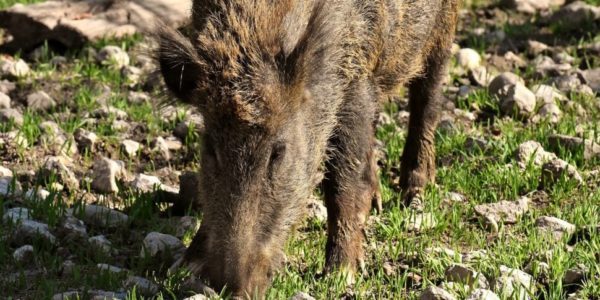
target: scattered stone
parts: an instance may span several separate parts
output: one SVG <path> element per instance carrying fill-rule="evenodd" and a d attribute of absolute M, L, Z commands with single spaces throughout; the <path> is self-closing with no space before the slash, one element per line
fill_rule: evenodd
<path fill-rule="evenodd" d="M 126 139 L 127 140 L 123 140 L 120 144 L 120 147 L 124 154 L 131 158 L 136 157 L 141 147 L 141 144 L 137 142 L 132 140 Z"/>
<path fill-rule="evenodd" d="M 67 292 L 60 293 L 53 295 L 52 300 L 65 300 L 82 299 L 82 293 L 81 293 L 77 291 L 71 291 Z"/>
<path fill-rule="evenodd" d="M 554 103 L 545 103 L 538 111 L 537 115 L 531 120 L 534 122 L 538 122 L 542 120 L 546 120 L 551 123 L 555 124 L 559 122 L 562 117 L 563 114 L 559 107 L 559 106 Z"/>
<path fill-rule="evenodd" d="M 202 294 L 197 294 L 196 295 L 189 297 L 183 299 L 185 300 L 209 300 L 210 298 Z"/>
<path fill-rule="evenodd" d="M 583 155 L 586 160 L 592 159 L 596 157 L 600 158 L 600 145 L 590 140 L 585 140 L 581 138 L 564 135 L 557 134 L 553 134 L 548 137 L 548 141 L 551 147 L 555 149 L 564 148 L 571 152 L 583 151 Z"/>
<path fill-rule="evenodd" d="M 489 148 L 487 140 L 477 137 L 467 137 L 467 138 L 464 145 L 466 151 L 470 152 L 483 151 L 484 151 Z"/>
<path fill-rule="evenodd" d="M 129 219 L 127 215 L 118 211 L 103 206 L 93 205 L 85 205 L 84 210 L 84 221 L 90 224 L 101 227 L 116 227 L 128 224 Z"/>
<path fill-rule="evenodd" d="M 520 216 L 529 210 L 529 205 L 530 199 L 526 197 L 522 197 L 516 201 L 502 201 L 494 203 L 482 204 L 475 206 L 475 213 L 489 220 L 492 220 L 496 222 L 503 222 L 507 224 L 513 224 L 517 222 Z"/>
<path fill-rule="evenodd" d="M 23 134 L 19 131 L 14 130 L 16 131 L 11 131 L 7 133 L 3 134 L 0 133 L 0 136 L 3 136 L 5 141 L 6 140 L 14 147 L 28 148 L 28 141 Z"/>
<path fill-rule="evenodd" d="M 563 75 L 570 71 L 572 67 L 569 63 L 565 63 L 557 64 L 551 57 L 545 56 L 540 56 L 533 60 L 533 63 L 535 71 L 535 75 L 541 78 L 552 76 L 556 76 Z"/>
<path fill-rule="evenodd" d="M 23 116 L 18 110 L 11 108 L 3 108 L 5 109 L 0 109 L 0 123 L 7 123 L 11 121 L 15 124 L 19 126 L 23 125 L 24 118 L 23 120 Z"/>
<path fill-rule="evenodd" d="M 489 85 L 493 79 L 494 78 L 491 73 L 486 67 L 480 66 L 476 67 L 469 70 L 469 78 L 472 83 L 477 85 L 480 86 L 485 87 L 489 86 Z"/>
<path fill-rule="evenodd" d="M 587 266 L 579 264 L 576 268 L 573 268 L 566 271 L 564 276 L 563 279 L 563 283 L 566 285 L 576 284 L 580 284 L 585 278 L 588 272 Z"/>
<path fill-rule="evenodd" d="M 530 55 L 535 56 L 536 56 L 548 50 L 549 46 L 545 44 L 538 41 L 532 40 L 528 40 L 527 43 L 527 50 Z"/>
<path fill-rule="evenodd" d="M 0 92 L 1 92 L 8 95 L 9 94 L 16 89 L 16 84 L 13 82 L 6 80 L 0 80 Z"/>
<path fill-rule="evenodd" d="M 483 288 L 488 288 L 489 286 L 488 282 L 484 275 L 470 268 L 465 265 L 459 264 L 453 264 L 447 268 L 445 272 L 445 276 L 446 280 L 453 282 L 457 282 L 461 283 L 466 284 L 472 287 Z"/>
<path fill-rule="evenodd" d="M 311 197 L 311 199 L 308 204 L 307 206 L 308 212 L 308 218 L 312 220 L 316 220 L 320 222 L 326 222 L 327 220 L 328 212 L 327 214 L 327 209 L 323 203 L 323 201 L 321 201 L 315 197 Z"/>
<path fill-rule="evenodd" d="M 558 90 L 551 86 L 542 84 L 540 85 L 535 85 L 532 89 L 538 101 L 538 104 L 542 104 L 549 103 L 556 104 L 556 101 L 563 102 L 569 101 L 567 100 L 569 99 Z"/>
<path fill-rule="evenodd" d="M 40 130 L 45 134 L 53 136 L 58 136 L 63 134 L 63 132 L 59 125 L 55 122 L 53 121 L 44 121 L 39 124 L 39 126 Z"/>
<path fill-rule="evenodd" d="M 159 292 L 159 287 L 155 284 L 149 280 L 145 278 L 137 276 L 129 276 L 125 282 L 125 287 L 129 289 L 135 288 L 138 293 L 143 296 L 147 297 L 151 297 L 155 295 Z"/>
<path fill-rule="evenodd" d="M 490 290 L 484 289 L 476 289 L 465 299 L 468 300 L 500 300 L 500 298 L 495 293 Z"/>
<path fill-rule="evenodd" d="M 149 193 L 155 191 L 155 189 L 161 189 L 163 185 L 158 177 L 144 174 L 137 174 L 135 178 L 131 184 L 132 188 L 140 192 L 145 193 Z"/>
<path fill-rule="evenodd" d="M 56 243 L 56 239 L 54 235 L 50 232 L 47 224 L 46 224 L 31 220 L 24 220 L 17 224 L 13 238 L 13 243 L 19 245 L 32 244 L 36 240 L 40 239 L 49 244 L 53 245 Z"/>
<path fill-rule="evenodd" d="M 89 300 L 105 300 L 109 299 L 116 300 L 123 300 L 127 299 L 127 293 L 123 292 L 116 292 L 97 290 L 92 290 L 87 293 L 92 296 Z"/>
<path fill-rule="evenodd" d="M 500 269 L 500 276 L 495 280 L 494 285 L 495 290 L 499 293 L 501 297 L 507 297 L 511 299 L 523 300 L 530 299 L 528 295 L 531 294 L 533 295 L 535 291 L 535 283 L 532 276 L 520 270 L 509 268 L 501 264 Z"/>
<path fill-rule="evenodd" d="M 65 158 L 54 156 L 50 156 L 46 158 L 43 168 L 38 172 L 39 177 L 48 179 L 55 175 L 58 181 L 66 186 L 69 190 L 73 191 L 79 189 L 79 181 L 73 172 L 67 166 L 67 162 Z"/>
<path fill-rule="evenodd" d="M 114 120 L 112 124 L 113 129 L 117 131 L 129 131 L 132 126 L 131 124 L 125 121 L 121 120 Z"/>
<path fill-rule="evenodd" d="M 130 64 L 130 60 L 129 55 L 124 50 L 117 46 L 109 45 L 103 48 L 98 52 L 97 57 L 98 62 L 104 65 L 112 66 L 117 69 L 120 69 Z"/>
<path fill-rule="evenodd" d="M 0 195 L 5 196 L 18 193 L 21 191 L 21 187 L 18 181 L 13 181 L 15 180 L 11 177 L 0 177 Z"/>
<path fill-rule="evenodd" d="M 175 137 L 174 136 L 170 136 L 165 139 L 166 145 L 167 145 L 167 149 L 171 151 L 178 151 L 182 149 L 183 147 L 183 146 L 182 142 Z"/>
<path fill-rule="evenodd" d="M 515 85 L 518 83 L 524 84 L 523 79 L 517 75 L 513 73 L 508 72 L 504 72 L 495 77 L 489 84 L 488 89 L 491 95 L 499 95 L 502 89 L 508 86 Z"/>
<path fill-rule="evenodd" d="M 546 163 L 542 166 L 541 185 L 546 188 L 551 186 L 557 181 L 564 176 L 569 180 L 574 180 L 581 184 L 584 182 L 582 177 L 574 166 L 561 159 L 555 159 Z"/>
<path fill-rule="evenodd" d="M 547 10 L 553 7 L 558 7 L 564 5 L 565 1 L 566 0 L 507 0 L 502 0 L 500 4 L 509 9 L 514 9 L 519 12 L 530 14 L 534 14 L 538 11 L 543 10 Z"/>
<path fill-rule="evenodd" d="M 0 167 L 0 177 L 13 177 L 13 172 L 9 169 L 5 167 L 1 166 Z"/>
<path fill-rule="evenodd" d="M 431 229 L 437 226 L 437 221 L 434 214 L 430 213 L 415 213 L 417 214 L 412 214 L 409 218 L 407 226 L 407 230 L 411 231 L 420 232 L 426 230 Z"/>
<path fill-rule="evenodd" d="M 68 62 L 67 58 L 63 56 L 55 56 L 50 59 L 50 65 L 60 70 L 65 68 L 67 66 Z"/>
<path fill-rule="evenodd" d="M 464 69 L 471 70 L 475 68 L 480 66 L 481 62 L 481 57 L 478 52 L 472 49 L 468 48 L 464 48 L 460 50 L 459 50 L 456 56 L 458 65 L 464 68 Z"/>
<path fill-rule="evenodd" d="M 98 271 L 99 270 L 105 272 L 117 274 L 126 272 L 128 271 L 124 269 L 116 266 L 100 263 L 102 264 L 97 264 Z"/>
<path fill-rule="evenodd" d="M 42 91 L 38 91 L 27 96 L 27 105 L 31 110 L 40 112 L 43 111 L 47 111 L 55 107 L 57 104 L 54 99 L 51 98 L 46 92 Z"/>
<path fill-rule="evenodd" d="M 91 237 L 88 239 L 88 243 L 94 247 L 94 248 L 99 249 L 104 253 L 109 254 L 112 252 L 112 243 L 103 235 L 99 235 L 97 236 Z"/>
<path fill-rule="evenodd" d="M 297 292 L 297 293 L 293 295 L 293 296 L 288 299 L 290 300 L 315 300 L 315 298 L 308 294 L 304 292 Z"/>
<path fill-rule="evenodd" d="M 26 76 L 30 74 L 30 69 L 28 65 L 24 60 L 20 59 L 16 60 L 10 59 L 5 59 L 0 62 L 0 73 L 3 77 L 13 79 L 21 78 Z"/>
<path fill-rule="evenodd" d="M 521 167 L 527 166 L 527 164 L 532 163 L 536 166 L 541 166 L 545 163 L 552 160 L 557 159 L 557 156 L 553 153 L 545 151 L 541 144 L 535 141 L 527 141 L 519 145 L 519 146 L 515 153 L 516 160 Z"/>
<path fill-rule="evenodd" d="M 92 115 L 96 118 L 108 118 L 112 116 L 113 116 L 118 120 L 122 120 L 126 119 L 128 115 L 125 111 L 119 109 L 111 106 L 107 107 L 103 107 L 96 110 L 92 112 Z"/>
<path fill-rule="evenodd" d="M 560 23 L 567 27 L 572 28 L 580 25 L 586 22 L 592 21 L 600 19 L 600 7 L 588 4 L 582 1 L 575 1 L 564 6 L 559 10 L 554 13 L 550 18 L 550 22 Z"/>
<path fill-rule="evenodd" d="M 11 108 L 11 98 L 7 95 L 4 93 L 0 92 L 0 109 L 6 109 Z"/>
<path fill-rule="evenodd" d="M 600 68 L 595 68 L 593 69 L 589 69 L 581 72 L 581 74 L 584 79 L 586 84 L 590 86 L 590 87 L 595 93 L 600 94 Z"/>
<path fill-rule="evenodd" d="M 536 96 L 528 88 L 521 84 L 517 83 L 518 84 L 506 86 L 500 90 L 499 101 L 500 99 L 500 108 L 503 113 L 507 115 L 514 115 L 520 118 L 524 119 L 530 116 L 534 112 L 536 105 Z"/>
<path fill-rule="evenodd" d="M 102 158 L 95 161 L 93 168 L 94 172 L 93 179 L 91 186 L 96 191 L 103 193 L 118 193 L 119 189 L 117 185 L 117 177 L 121 175 L 122 171 L 122 166 L 117 162 L 113 160 L 106 158 Z"/>
<path fill-rule="evenodd" d="M 169 151 L 169 146 L 165 140 L 165 139 L 161 137 L 157 137 L 152 143 L 153 147 L 152 151 L 159 154 L 163 160 L 170 160 L 171 158 L 170 149 Z"/>
<path fill-rule="evenodd" d="M 476 261 L 480 261 L 485 260 L 489 258 L 488 254 L 486 250 L 476 250 L 465 254 L 462 256 L 462 260 L 464 263 L 468 263 Z"/>
<path fill-rule="evenodd" d="M 455 192 L 449 192 L 444 199 L 443 202 L 450 204 L 455 203 L 463 203 L 467 201 L 467 198 L 462 194 Z"/>
<path fill-rule="evenodd" d="M 156 232 L 151 232 L 143 239 L 143 245 L 140 256 L 145 257 L 155 257 L 166 254 L 177 255 L 181 254 L 185 249 L 184 245 L 180 240 L 173 236 Z"/>
<path fill-rule="evenodd" d="M 98 140 L 98 136 L 94 133 L 81 128 L 79 128 L 74 132 L 74 136 L 75 140 L 81 149 L 86 149 L 90 150 L 94 149 L 95 144 Z"/>
<path fill-rule="evenodd" d="M 568 235 L 575 233 L 576 229 L 576 226 L 570 223 L 555 217 L 546 216 L 542 216 L 536 220 L 536 225 L 540 231 L 551 234 L 554 238 L 560 240 L 565 234 Z"/>
<path fill-rule="evenodd" d="M 133 88 L 139 84 L 143 73 L 142 69 L 139 68 L 134 66 L 125 66 L 121 69 L 121 73 L 122 77 L 124 77 L 130 88 Z M 136 103 L 131 100 L 132 99 L 129 100 L 133 103 Z"/>
<path fill-rule="evenodd" d="M 133 103 L 134 104 L 149 103 L 151 99 L 149 95 L 143 92 L 140 92 L 130 91 L 127 98 L 128 98 L 129 102 Z"/>
<path fill-rule="evenodd" d="M 13 256 L 14 260 L 19 263 L 26 263 L 31 262 L 34 256 L 34 249 L 32 245 L 25 245 L 20 247 L 14 251 Z"/>
<path fill-rule="evenodd" d="M 550 267 L 546 262 L 534 261 L 530 261 L 524 269 L 525 272 L 529 274 L 535 275 L 537 279 L 543 280 L 547 279 L 550 271 Z"/>
<path fill-rule="evenodd" d="M 186 233 L 191 231 L 195 233 L 199 228 L 200 227 L 200 223 L 196 217 L 190 216 L 185 216 L 180 218 L 176 226 L 176 237 L 181 238 L 183 238 Z"/>
<path fill-rule="evenodd" d="M 582 84 L 578 76 L 574 75 L 564 75 L 556 77 L 555 77 L 549 82 L 553 85 L 559 90 L 564 93 L 568 93 L 572 91 L 574 91 Z"/>
<path fill-rule="evenodd" d="M 456 300 L 456 297 L 451 294 L 447 291 L 441 288 L 435 286 L 431 286 L 424 290 L 423 292 L 420 296 L 419 300 Z"/>
<path fill-rule="evenodd" d="M 27 208 L 15 207 L 17 208 L 12 208 L 7 210 L 4 214 L 2 220 L 7 223 L 10 222 L 14 224 L 22 222 L 26 220 L 30 220 L 31 219 L 29 210 Z"/>
<path fill-rule="evenodd" d="M 64 232 L 67 239 L 72 240 L 84 240 L 88 238 L 87 230 L 84 222 L 72 216 L 67 216 L 62 223 L 62 229 Z"/>
<path fill-rule="evenodd" d="M 71 260 L 65 260 L 61 265 L 60 270 L 60 274 L 63 276 L 69 276 L 73 274 L 75 269 L 75 263 Z"/>

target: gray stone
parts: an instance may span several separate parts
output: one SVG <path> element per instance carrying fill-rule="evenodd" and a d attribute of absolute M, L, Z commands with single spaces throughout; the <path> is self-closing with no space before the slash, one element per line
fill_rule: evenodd
<path fill-rule="evenodd" d="M 62 223 L 62 228 L 65 233 L 67 239 L 72 240 L 84 240 L 88 239 L 87 229 L 84 222 L 72 216 L 67 216 Z"/>
<path fill-rule="evenodd" d="M 551 123 L 555 124 L 559 122 L 563 115 L 563 113 L 559 107 L 559 106 L 554 103 L 546 103 L 542 105 L 537 114 L 533 119 L 534 122 L 538 122 L 542 120 L 546 120 Z"/>
<path fill-rule="evenodd" d="M 593 69 L 589 69 L 581 72 L 582 77 L 585 79 L 586 84 L 590 86 L 590 87 L 595 93 L 600 94 L 600 68 L 595 68 Z"/>
<path fill-rule="evenodd" d="M 0 195 L 5 196 L 13 194 L 20 193 L 21 191 L 21 187 L 19 182 L 18 181 L 14 181 L 13 177 L 0 177 Z"/>
<path fill-rule="evenodd" d="M 70 291 L 66 292 L 60 293 L 53 295 L 52 300 L 68 300 L 81 299 L 83 295 L 83 294 L 78 291 Z"/>
<path fill-rule="evenodd" d="M 60 270 L 60 274 L 63 276 L 70 276 L 74 273 L 76 265 L 75 264 L 72 260 L 65 260 L 61 265 Z"/>
<path fill-rule="evenodd" d="M 52 245 L 56 243 L 56 239 L 54 235 L 50 232 L 47 224 L 46 224 L 31 220 L 24 220 L 16 225 L 15 233 L 13 237 L 13 243 L 19 245 L 23 245 L 33 243 L 35 240 L 40 239 L 47 243 Z"/>
<path fill-rule="evenodd" d="M 103 206 L 93 205 L 85 205 L 84 210 L 84 221 L 90 224 L 101 227 L 109 227 L 109 228 L 121 226 L 125 225 L 129 222 L 129 217 L 125 214 L 120 212 Z"/>
<path fill-rule="evenodd" d="M 2 77 L 13 78 L 21 78 L 29 75 L 31 71 L 27 63 L 21 59 L 16 60 L 12 59 L 3 59 L 0 63 L 0 73 Z"/>
<path fill-rule="evenodd" d="M 297 293 L 293 295 L 293 296 L 288 299 L 290 300 L 314 300 L 316 299 L 307 293 L 303 292 L 297 292 Z"/>
<path fill-rule="evenodd" d="M 533 40 L 528 40 L 527 43 L 527 50 L 530 55 L 536 56 L 548 50 L 549 46 L 541 42 Z"/>
<path fill-rule="evenodd" d="M 168 144 L 167 143 L 164 138 L 160 137 L 157 137 L 152 143 L 153 147 L 152 151 L 155 153 L 159 154 L 162 159 L 169 160 L 171 159 L 171 156 Z"/>
<path fill-rule="evenodd" d="M 145 278 L 137 276 L 129 276 L 125 282 L 125 287 L 129 289 L 135 288 L 138 293 L 143 296 L 147 297 L 151 297 L 155 295 L 159 292 L 159 287 L 155 284 L 149 280 Z"/>
<path fill-rule="evenodd" d="M 573 67 L 568 63 L 557 63 L 551 58 L 547 56 L 538 56 L 533 62 L 536 76 L 543 77 L 563 75 L 569 72 Z"/>
<path fill-rule="evenodd" d="M 113 116 L 118 120 L 123 120 L 127 118 L 128 116 L 126 112 L 120 109 L 110 106 L 108 107 L 103 107 L 96 110 L 92 112 L 92 115 L 96 118 L 108 118 L 112 116 Z"/>
<path fill-rule="evenodd" d="M 534 112 L 536 105 L 536 96 L 528 88 L 521 84 L 517 83 L 518 84 L 506 86 L 501 89 L 499 97 L 500 103 L 500 108 L 503 113 L 507 115 L 515 115 L 520 118 L 527 118 Z"/>
<path fill-rule="evenodd" d="M 574 75 L 561 75 L 563 76 L 558 76 L 553 78 L 550 82 L 550 84 L 554 85 L 557 89 L 564 93 L 568 93 L 576 90 L 582 84 L 578 76 Z"/>
<path fill-rule="evenodd" d="M 564 135 L 557 134 L 553 134 L 548 137 L 548 141 L 551 147 L 555 149 L 564 148 L 571 152 L 583 151 L 583 155 L 586 160 L 596 158 L 600 158 L 600 144 L 594 142 L 590 140 L 585 140 L 581 138 Z"/>
<path fill-rule="evenodd" d="M 143 239 L 143 245 L 140 256 L 145 257 L 147 256 L 152 257 L 156 257 L 160 255 L 170 254 L 173 255 L 180 255 L 185 249 L 184 245 L 179 239 L 174 236 L 160 233 L 156 232 L 151 232 Z"/>
<path fill-rule="evenodd" d="M 458 65 L 465 69 L 470 70 L 480 66 L 481 62 L 481 57 L 478 52 L 472 49 L 468 48 L 464 48 L 459 50 L 456 56 Z"/>
<path fill-rule="evenodd" d="M 13 224 L 22 222 L 26 220 L 31 220 L 30 212 L 27 208 L 15 207 L 17 208 L 12 208 L 7 210 L 4 214 L 2 219 L 3 221 L 9 223 L 7 222 L 13 223 Z"/>
<path fill-rule="evenodd" d="M 122 49 L 118 46 L 108 45 L 103 48 L 98 52 L 97 57 L 98 62 L 104 65 L 112 66 L 117 69 L 120 69 L 125 66 L 129 65 L 130 61 L 129 55 Z"/>
<path fill-rule="evenodd" d="M 139 192 L 146 193 L 152 192 L 156 189 L 161 189 L 163 186 L 159 178 L 155 176 L 152 176 L 144 174 L 137 174 L 135 178 L 131 184 L 132 188 L 138 190 Z"/>
<path fill-rule="evenodd" d="M 0 80 L 0 92 L 1 92 L 8 95 L 9 94 L 16 89 L 16 84 L 13 82 L 6 80 Z"/>
<path fill-rule="evenodd" d="M 142 69 L 139 68 L 134 66 L 124 66 L 121 70 L 121 74 L 125 79 L 129 87 L 133 88 L 139 84 L 142 77 L 143 73 Z"/>
<path fill-rule="evenodd" d="M 11 98 L 7 95 L 1 92 L 0 93 L 0 109 L 6 109 L 11 107 Z"/>
<path fill-rule="evenodd" d="M 407 230 L 412 231 L 419 232 L 437 227 L 437 220 L 434 214 L 430 213 L 416 213 L 411 215 L 407 221 L 408 222 L 407 226 Z"/>
<path fill-rule="evenodd" d="M 467 137 L 466 141 L 464 146 L 467 151 L 471 152 L 480 151 L 484 151 L 488 149 L 489 147 L 488 141 L 482 138 L 476 137 Z"/>
<path fill-rule="evenodd" d="M 502 201 L 494 203 L 490 203 L 477 205 L 474 208 L 475 213 L 480 216 L 492 221 L 499 222 L 503 222 L 508 224 L 512 224 L 516 223 L 523 214 L 529 210 L 529 205 L 530 199 L 526 197 L 522 197 L 516 201 Z"/>
<path fill-rule="evenodd" d="M 527 141 L 519 145 L 519 146 L 515 153 L 515 157 L 518 163 L 522 167 L 528 166 L 526 165 L 530 163 L 536 166 L 541 166 L 545 163 L 552 160 L 557 159 L 557 157 L 554 153 L 548 152 L 543 148 L 541 144 L 535 141 Z"/>
<path fill-rule="evenodd" d="M 446 269 L 445 273 L 445 277 L 448 281 L 461 283 L 466 284 L 472 287 L 483 288 L 488 288 L 489 286 L 488 282 L 484 275 L 463 264 L 453 264 Z"/>
<path fill-rule="evenodd" d="M 32 261 L 34 256 L 34 249 L 32 245 L 25 245 L 20 247 L 14 251 L 13 256 L 14 260 L 19 263 L 27 263 Z"/>
<path fill-rule="evenodd" d="M 104 253 L 109 254 L 112 252 L 112 243 L 103 235 L 99 235 L 97 236 L 91 237 L 88 239 L 88 243 L 94 247 L 96 249 L 98 249 Z"/>
<path fill-rule="evenodd" d="M 57 123 L 53 121 L 44 121 L 39 124 L 40 131 L 41 130 L 44 134 L 48 135 L 55 136 L 61 135 L 64 133 L 63 131 Z"/>
<path fill-rule="evenodd" d="M 589 271 L 587 267 L 584 265 L 579 264 L 576 268 L 574 268 L 568 269 L 565 273 L 563 279 L 563 283 L 566 285 L 579 284 L 584 280 L 586 276 Z"/>
<path fill-rule="evenodd" d="M 54 99 L 51 98 L 46 92 L 42 91 L 38 91 L 28 95 L 27 98 L 27 105 L 31 110 L 40 112 L 49 110 L 55 107 L 57 104 Z"/>
<path fill-rule="evenodd" d="M 600 19 L 600 7 L 588 4 L 582 1 L 575 1 L 564 6 L 553 14 L 550 19 L 550 22 L 559 22 L 565 26 L 570 28 L 578 26 L 586 22 L 592 21 Z"/>
<path fill-rule="evenodd" d="M 181 217 L 177 223 L 176 228 L 176 237 L 181 238 L 183 238 L 186 233 L 192 231 L 190 232 L 195 232 L 199 229 L 200 223 L 196 217 L 190 216 L 183 216 L 185 217 Z"/>
<path fill-rule="evenodd" d="M 129 102 L 136 104 L 147 103 L 149 103 L 151 99 L 149 95 L 143 92 L 141 92 L 129 91 L 127 99 L 128 97 Z"/>
<path fill-rule="evenodd" d="M 451 294 L 447 291 L 441 288 L 435 286 L 431 286 L 424 290 L 423 292 L 420 296 L 419 300 L 456 300 L 456 297 Z"/>
<path fill-rule="evenodd" d="M 555 159 L 545 163 L 542 167 L 542 171 L 541 180 L 542 186 L 546 188 L 550 187 L 563 176 L 567 179 L 577 181 L 580 185 L 584 183 L 583 179 L 576 167 L 572 165 L 561 159 Z"/>
<path fill-rule="evenodd" d="M 98 136 L 94 133 L 81 128 L 78 128 L 74 133 L 75 142 L 76 141 L 80 148 L 91 150 L 93 149 L 98 139 Z"/>
<path fill-rule="evenodd" d="M 189 297 L 183 299 L 185 300 L 209 300 L 210 298 L 202 294 L 197 294 L 196 295 Z"/>
<path fill-rule="evenodd" d="M 118 274 L 127 272 L 128 271 L 124 269 L 119 267 L 107 264 L 101 263 L 102 264 L 97 264 L 97 269 L 101 271 L 111 273 Z"/>
<path fill-rule="evenodd" d="M 501 90 L 506 87 L 511 85 L 515 85 L 518 83 L 524 84 L 523 79 L 517 75 L 513 73 L 508 72 L 504 72 L 496 76 L 490 83 L 488 87 L 490 94 L 498 96 Z"/>
<path fill-rule="evenodd" d="M 328 214 L 327 213 L 327 209 L 323 203 L 324 202 L 320 200 L 315 197 L 311 197 L 311 198 L 307 206 L 308 213 L 308 218 L 312 220 L 315 220 L 321 222 L 326 222 Z"/>
<path fill-rule="evenodd" d="M 106 158 L 102 158 L 95 161 L 93 169 L 94 170 L 93 179 L 91 186 L 96 191 L 103 193 L 118 193 L 119 189 L 117 185 L 117 177 L 121 175 L 122 171 L 122 166 L 117 162 L 113 160 Z"/>
<path fill-rule="evenodd" d="M 465 299 L 468 300 L 500 300 L 500 299 L 497 294 L 496 294 L 490 290 L 484 289 L 476 289 Z"/>
<path fill-rule="evenodd" d="M 554 87 L 547 85 L 541 84 L 539 85 L 535 85 L 532 89 L 538 101 L 538 104 L 549 103 L 556 103 L 556 101 L 563 102 L 567 102 L 568 98 L 558 90 Z"/>
<path fill-rule="evenodd" d="M 566 0 L 502 0 L 501 3 L 504 7 L 508 8 L 513 9 L 519 12 L 531 14 L 535 14 L 538 11 L 543 10 L 547 10 L 553 7 L 558 7 L 564 4 Z"/>
<path fill-rule="evenodd" d="M 66 164 L 70 163 L 65 158 L 61 157 L 54 156 L 50 156 L 46 157 L 44 165 L 38 174 L 43 178 L 51 178 L 54 174 L 58 181 L 66 186 L 71 191 L 79 189 L 79 181 L 75 175 Z"/>
<path fill-rule="evenodd" d="M 529 294 L 534 294 L 535 290 L 535 283 L 532 276 L 520 270 L 509 268 L 501 264 L 500 269 L 500 276 L 495 280 L 494 285 L 495 290 L 499 293 L 501 297 L 507 297 L 511 299 L 521 300 L 530 299 Z"/>
<path fill-rule="evenodd" d="M 23 116 L 18 110 L 11 108 L 3 108 L 5 109 L 0 109 L 0 123 L 4 123 L 9 122 L 12 120 L 16 125 L 20 126 L 23 124 L 24 118 L 23 120 Z"/>
<path fill-rule="evenodd" d="M 137 142 L 132 140 L 127 139 L 122 141 L 121 141 L 120 145 L 121 151 L 129 157 L 132 158 L 136 156 L 141 147 L 141 144 Z"/>
<path fill-rule="evenodd" d="M 485 87 L 489 86 L 489 85 L 494 78 L 492 73 L 485 67 L 484 66 L 480 66 L 474 68 L 469 71 L 469 78 L 472 83 L 477 85 L 480 86 Z"/>
<path fill-rule="evenodd" d="M 566 221 L 559 219 L 555 217 L 547 216 L 542 216 L 537 219 L 535 223 L 539 231 L 550 234 L 554 237 L 559 240 L 565 235 L 573 234 L 576 230 L 576 226 Z"/>
<path fill-rule="evenodd" d="M 0 166 L 0 177 L 13 177 L 13 172 L 9 169 L 3 166 Z"/>

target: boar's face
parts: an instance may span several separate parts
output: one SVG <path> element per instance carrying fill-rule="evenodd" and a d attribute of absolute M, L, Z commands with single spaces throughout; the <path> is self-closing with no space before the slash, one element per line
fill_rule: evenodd
<path fill-rule="evenodd" d="M 195 273 L 208 280 L 213 287 L 219 289 L 225 287 L 236 296 L 250 297 L 263 295 L 274 273 L 284 260 L 283 246 L 290 228 L 302 216 L 306 202 L 321 177 L 319 167 L 324 157 L 328 138 L 334 124 L 332 115 L 322 113 L 327 109 L 332 110 L 331 105 L 315 100 L 307 90 L 303 62 L 311 50 L 301 38 L 296 48 L 273 46 L 278 44 L 256 45 L 254 52 L 248 47 L 239 47 L 244 41 L 234 40 L 229 43 L 227 36 L 212 39 L 199 35 L 194 43 L 173 31 L 161 32 L 158 59 L 166 85 L 178 98 L 199 108 L 205 119 L 206 133 L 203 139 L 201 174 L 201 194 L 199 198 L 203 203 L 203 218 L 201 227 L 186 255 L 186 260 Z M 327 59 L 322 50 L 321 59 Z"/>

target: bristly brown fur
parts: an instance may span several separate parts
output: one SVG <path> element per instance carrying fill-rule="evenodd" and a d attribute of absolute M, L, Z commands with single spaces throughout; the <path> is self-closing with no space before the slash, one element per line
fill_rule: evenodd
<path fill-rule="evenodd" d="M 379 100 L 386 98 L 404 84 L 409 85 L 411 116 L 406 148 L 403 155 L 401 185 L 407 200 L 419 195 L 426 184 L 435 178 L 434 130 L 437 125 L 441 84 L 457 20 L 458 0 L 243 0 L 194 0 L 192 18 L 193 32 L 187 37 L 166 28 L 159 32 L 158 60 L 167 86 L 178 98 L 199 108 L 206 120 L 200 186 L 204 215 L 201 227 L 185 256 L 185 261 L 193 270 L 217 288 L 225 286 L 235 295 L 248 297 L 263 295 L 273 274 L 283 259 L 283 246 L 291 227 L 298 221 L 314 188 L 321 182 L 328 211 L 327 271 L 342 268 L 352 272 L 362 265 L 364 226 L 373 199 L 379 199 L 378 181 L 373 151 L 373 125 Z"/>

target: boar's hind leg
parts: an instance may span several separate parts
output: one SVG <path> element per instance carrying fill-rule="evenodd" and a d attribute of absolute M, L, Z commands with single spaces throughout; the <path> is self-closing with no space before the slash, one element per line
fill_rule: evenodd
<path fill-rule="evenodd" d="M 412 201 L 420 196 L 426 184 L 435 180 L 435 132 L 439 119 L 441 95 L 441 83 L 445 73 L 447 60 L 450 54 L 450 45 L 451 39 L 447 38 L 443 42 L 436 45 L 425 61 L 425 71 L 422 76 L 412 80 L 409 86 L 409 96 L 410 116 L 408 134 L 401 162 L 401 171 L 400 186 L 402 190 L 405 204 L 410 205 Z"/>
<path fill-rule="evenodd" d="M 348 272 L 351 277 L 358 267 L 363 265 L 363 253 L 362 244 L 364 240 L 364 225 L 372 203 L 373 196 L 378 193 L 378 184 L 377 175 L 373 165 L 374 134 L 372 125 L 375 113 L 374 93 L 368 83 L 356 83 L 346 97 L 344 104 L 338 116 L 338 125 L 335 132 L 329 143 L 329 159 L 326 165 L 327 170 L 323 182 L 323 187 L 328 213 L 328 238 L 326 248 L 326 264 L 325 271 L 329 272 L 338 269 Z"/>

